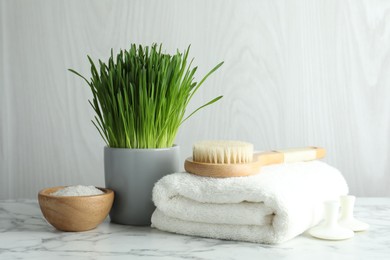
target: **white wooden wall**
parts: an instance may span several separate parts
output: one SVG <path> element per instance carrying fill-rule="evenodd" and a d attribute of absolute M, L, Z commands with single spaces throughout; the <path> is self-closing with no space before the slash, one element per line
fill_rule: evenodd
<path fill-rule="evenodd" d="M 390 1 L 369 1 L 309 0 L 305 1 L 245 0 L 210 0 L 120 1 L 0 0 L 0 199 L 17 198 L 34 198 L 41 188 L 57 185 L 86 184 L 103 186 L 103 142 L 90 121 L 94 114 L 87 101 L 90 96 L 89 90 L 83 81 L 68 72 L 66 68 L 73 68 L 88 75 L 89 71 L 86 55 L 106 59 L 112 49 L 126 48 L 131 43 L 149 44 L 162 42 L 168 53 L 192 45 L 191 55 L 199 67 L 199 77 L 220 61 L 226 61 L 221 70 L 211 77 L 195 97 L 189 108 L 191 110 L 219 94 L 225 95 L 221 102 L 200 112 L 182 126 L 176 142 L 181 146 L 183 159 L 189 155 L 193 141 L 205 139 L 238 139 L 252 142 L 258 150 L 316 145 L 325 147 L 328 151 L 326 161 L 341 170 L 350 186 L 351 193 L 360 196 L 390 196 Z"/>

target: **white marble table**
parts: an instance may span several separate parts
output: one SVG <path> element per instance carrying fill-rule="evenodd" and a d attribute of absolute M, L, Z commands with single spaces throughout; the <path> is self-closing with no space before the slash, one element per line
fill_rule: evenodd
<path fill-rule="evenodd" d="M 368 232 L 356 233 L 354 238 L 342 241 L 328 241 L 315 239 L 306 234 L 300 236 L 281 245 L 266 245 L 209 239 L 185 236 L 166 233 L 147 227 L 135 227 L 112 224 L 107 221 L 94 230 L 80 233 L 69 233 L 57 231 L 44 221 L 36 201 L 0 201 L 0 259 L 98 259 L 224 259 L 313 259 L 317 260 L 346 259 L 390 259 L 390 198 L 358 198 L 355 213 L 356 217 L 370 224 L 371 228 Z"/>

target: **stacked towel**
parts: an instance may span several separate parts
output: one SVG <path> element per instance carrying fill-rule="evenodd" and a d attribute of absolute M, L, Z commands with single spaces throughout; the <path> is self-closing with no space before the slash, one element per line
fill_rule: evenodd
<path fill-rule="evenodd" d="M 188 235 L 271 244 L 284 242 L 302 233 L 309 228 L 317 224 L 322 219 L 323 201 L 335 199 L 348 193 L 348 188 L 345 180 L 338 170 L 321 161 L 310 161 L 275 165 L 263 167 L 260 174 L 247 177 L 223 178 L 214 178 L 202 177 L 186 173 L 175 173 L 164 177 L 155 184 L 153 191 L 153 200 L 157 208 L 152 216 L 152 227 L 165 231 Z"/>

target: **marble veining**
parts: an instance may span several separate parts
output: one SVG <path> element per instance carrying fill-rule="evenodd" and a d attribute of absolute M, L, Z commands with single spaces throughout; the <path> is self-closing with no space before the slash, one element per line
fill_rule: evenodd
<path fill-rule="evenodd" d="M 358 198 L 356 203 L 355 214 L 357 218 L 370 224 L 370 230 L 365 232 L 357 233 L 354 238 L 342 241 L 328 241 L 315 239 L 306 233 L 280 245 L 267 245 L 210 239 L 172 234 L 163 232 L 147 227 L 135 227 L 112 224 L 107 220 L 94 230 L 77 233 L 57 231 L 44 220 L 36 201 L 29 200 L 7 201 L 0 201 L 0 259 L 106 259 L 252 259 L 365 259 L 390 259 L 390 198 Z"/>

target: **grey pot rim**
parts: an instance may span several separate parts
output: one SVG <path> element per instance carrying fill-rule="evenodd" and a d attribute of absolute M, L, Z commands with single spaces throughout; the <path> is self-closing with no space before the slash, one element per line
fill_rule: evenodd
<path fill-rule="evenodd" d="M 104 149 L 110 150 L 114 150 L 135 151 L 133 152 L 140 151 L 161 151 L 170 150 L 179 149 L 179 145 L 175 144 L 174 143 L 172 147 L 160 148 L 120 148 L 110 147 L 106 145 L 105 147 L 104 145 Z"/>

